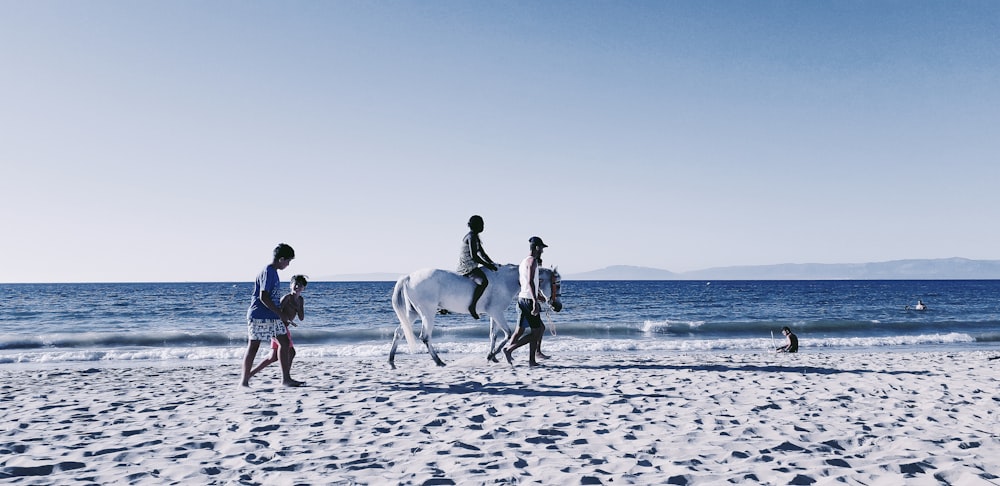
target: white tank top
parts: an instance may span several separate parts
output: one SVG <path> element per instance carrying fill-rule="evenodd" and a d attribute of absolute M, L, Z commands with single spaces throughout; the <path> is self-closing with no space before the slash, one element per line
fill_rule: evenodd
<path fill-rule="evenodd" d="M 531 284 L 533 279 L 534 287 L 537 291 L 538 287 L 539 279 L 537 268 L 533 275 L 530 275 L 530 269 L 532 257 L 528 256 L 519 264 L 519 277 L 521 289 L 517 297 L 520 298 L 535 300 L 537 296 L 532 294 L 531 289 Z"/>

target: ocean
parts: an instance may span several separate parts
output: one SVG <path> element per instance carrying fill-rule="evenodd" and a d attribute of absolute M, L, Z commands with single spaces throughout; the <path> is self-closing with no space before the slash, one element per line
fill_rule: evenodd
<path fill-rule="evenodd" d="M 565 281 L 562 286 L 563 311 L 542 316 L 549 328 L 543 347 L 547 354 L 573 353 L 684 352 L 767 353 L 782 342 L 781 327 L 788 326 L 799 336 L 801 353 L 866 351 L 961 350 L 1000 351 L 1000 280 L 878 281 Z M 140 283 L 0 284 L 0 366 L 41 365 L 76 363 L 239 363 L 246 345 L 245 317 L 253 282 L 223 283 Z M 330 357 L 387 358 L 392 335 L 398 323 L 390 305 L 393 282 L 310 282 L 304 294 L 307 320 L 292 330 L 298 360 Z M 471 353 L 487 355 L 489 319 L 474 320 L 466 314 L 437 315 L 433 342 L 446 363 L 452 354 Z M 431 360 L 426 356 L 409 358 L 405 343 L 396 359 Z M 507 309 L 507 322 L 516 323 L 516 305 Z M 919 298 L 929 307 L 924 311 L 911 310 Z M 258 358 L 270 351 L 263 345 Z"/>

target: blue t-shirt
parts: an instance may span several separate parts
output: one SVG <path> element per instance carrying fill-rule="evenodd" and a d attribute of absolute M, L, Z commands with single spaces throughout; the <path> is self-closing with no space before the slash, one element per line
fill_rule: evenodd
<path fill-rule="evenodd" d="M 247 319 L 266 319 L 277 320 L 281 317 L 266 307 L 259 298 L 262 290 L 267 291 L 275 306 L 280 308 L 280 296 L 279 294 L 280 282 L 277 270 L 272 265 L 268 265 L 258 276 L 255 282 L 250 306 L 247 313 Z"/>

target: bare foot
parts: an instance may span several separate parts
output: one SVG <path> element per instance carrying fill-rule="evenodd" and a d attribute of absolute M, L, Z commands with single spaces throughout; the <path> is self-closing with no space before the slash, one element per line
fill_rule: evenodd
<path fill-rule="evenodd" d="M 505 356 L 508 363 L 512 366 L 513 366 L 512 356 L 511 355 L 511 351 L 508 349 L 504 349 L 503 352 Z"/>
<path fill-rule="evenodd" d="M 290 387 L 298 387 L 302 386 L 306 383 L 301 381 L 291 379 L 287 381 L 283 381 L 283 386 Z"/>
<path fill-rule="evenodd" d="M 537 351 L 536 354 L 538 359 L 548 359 L 551 357 L 548 355 L 546 355 L 539 351 Z"/>

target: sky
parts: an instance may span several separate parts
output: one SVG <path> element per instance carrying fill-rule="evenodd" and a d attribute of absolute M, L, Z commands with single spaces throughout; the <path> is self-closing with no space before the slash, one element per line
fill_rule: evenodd
<path fill-rule="evenodd" d="M 988 1 L 349 1 L 0 1 L 0 189 L 6 200 L 0 243 L 0 282 L 113 282 L 252 281 L 280 241 L 293 245 L 298 255 L 282 278 L 301 272 L 314 278 L 374 272 L 404 273 L 427 267 L 454 269 L 471 214 L 485 218 L 484 247 L 497 262 L 518 262 L 528 254 L 528 238 L 537 234 L 549 245 L 543 259 L 565 275 L 617 265 L 645 266 L 679 272 L 724 266 L 790 263 L 859 263 L 915 258 L 1000 259 L 1000 190 L 1000 3 Z"/>

